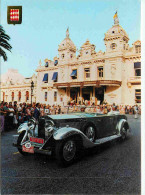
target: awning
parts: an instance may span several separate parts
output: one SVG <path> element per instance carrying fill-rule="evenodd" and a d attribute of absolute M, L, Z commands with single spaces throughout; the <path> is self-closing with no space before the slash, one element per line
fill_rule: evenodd
<path fill-rule="evenodd" d="M 134 64 L 134 68 L 141 68 L 141 62 L 135 62 Z"/>
<path fill-rule="evenodd" d="M 52 79 L 53 81 L 57 81 L 58 72 L 54 72 L 53 75 Z"/>
<path fill-rule="evenodd" d="M 75 70 L 77 69 L 73 70 L 70 76 L 73 77 L 73 76 L 77 76 L 77 70 Z"/>
<path fill-rule="evenodd" d="M 55 60 L 54 65 L 56 66 L 58 64 L 58 60 Z"/>
<path fill-rule="evenodd" d="M 43 82 L 48 82 L 48 73 L 46 73 L 45 75 L 44 73 Z"/>

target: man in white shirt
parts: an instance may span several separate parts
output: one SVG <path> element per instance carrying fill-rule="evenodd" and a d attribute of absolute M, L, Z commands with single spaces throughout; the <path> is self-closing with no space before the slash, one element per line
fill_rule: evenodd
<path fill-rule="evenodd" d="M 13 129 L 14 126 L 13 125 L 14 113 L 14 109 L 11 102 L 9 104 L 8 110 L 9 114 L 8 117 L 9 115 L 8 119 L 8 123 L 9 129 Z"/>

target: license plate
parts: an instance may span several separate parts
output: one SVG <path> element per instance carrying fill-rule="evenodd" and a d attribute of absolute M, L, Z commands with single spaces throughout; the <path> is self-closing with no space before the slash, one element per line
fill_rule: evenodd
<path fill-rule="evenodd" d="M 34 146 L 32 146 L 28 148 L 24 145 L 22 147 L 22 151 L 30 153 L 34 153 Z"/>
<path fill-rule="evenodd" d="M 30 141 L 33 142 L 37 143 L 42 144 L 44 143 L 44 139 L 40 138 L 30 137 Z"/>

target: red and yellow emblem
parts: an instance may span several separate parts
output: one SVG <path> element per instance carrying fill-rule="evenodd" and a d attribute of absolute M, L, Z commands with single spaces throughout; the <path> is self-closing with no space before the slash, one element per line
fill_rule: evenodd
<path fill-rule="evenodd" d="M 7 20 L 8 24 L 21 24 L 22 22 L 22 6 L 8 6 L 7 13 Z"/>

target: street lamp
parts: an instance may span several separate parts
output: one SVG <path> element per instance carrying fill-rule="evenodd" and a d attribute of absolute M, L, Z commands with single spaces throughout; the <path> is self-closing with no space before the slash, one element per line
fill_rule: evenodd
<path fill-rule="evenodd" d="M 35 82 L 31 81 L 31 106 L 32 104 L 32 99 L 34 87 L 34 83 Z"/>

